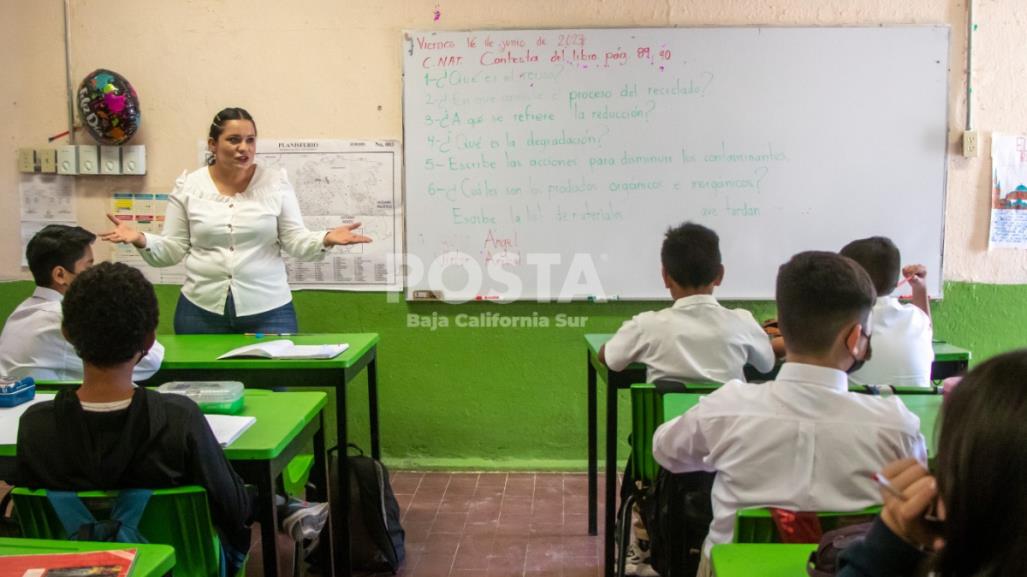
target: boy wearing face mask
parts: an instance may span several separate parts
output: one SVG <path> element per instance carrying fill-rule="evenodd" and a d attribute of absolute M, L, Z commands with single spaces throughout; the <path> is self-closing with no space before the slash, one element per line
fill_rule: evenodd
<path fill-rule="evenodd" d="M 900 274 L 901 255 L 895 244 L 887 237 L 871 237 L 850 242 L 839 253 L 853 259 L 866 270 L 873 282 L 878 295 L 873 310 L 873 334 L 879 353 L 863 367 L 850 375 L 850 382 L 861 384 L 926 387 L 931 385 L 931 369 L 934 356 L 932 341 L 933 336 L 929 300 L 925 283 L 926 269 L 923 265 L 910 265 L 901 269 L 903 283 L 908 282 L 912 292 L 911 302 L 903 303 L 892 294 L 896 289 Z"/>
<path fill-rule="evenodd" d="M 735 380 L 701 399 L 696 407 L 659 427 L 653 438 L 653 453 L 656 461 L 671 472 L 718 471 L 712 492 L 713 518 L 704 546 L 699 575 L 710 575 L 709 556 L 712 545 L 732 542 L 735 512 L 748 507 L 775 507 L 799 511 L 854 511 L 882 502 L 875 485 L 865 480 L 892 460 L 910 457 L 926 462 L 926 451 L 918 420 L 896 397 L 878 397 L 849 393 L 847 373 L 857 369 L 870 357 L 871 311 L 877 294 L 867 273 L 853 260 L 830 252 L 803 252 L 780 267 L 777 282 L 778 323 L 786 347 L 786 361 L 775 380 L 757 387 Z"/>

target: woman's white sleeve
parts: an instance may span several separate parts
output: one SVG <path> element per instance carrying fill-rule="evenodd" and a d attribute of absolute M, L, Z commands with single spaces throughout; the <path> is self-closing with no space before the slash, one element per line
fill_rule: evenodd
<path fill-rule="evenodd" d="M 185 174 L 176 181 L 176 188 L 169 197 L 165 218 L 163 234 L 143 233 L 147 242 L 144 248 L 137 250 L 142 257 L 149 265 L 157 267 L 165 267 L 174 265 L 180 262 L 188 252 L 190 248 L 190 234 L 186 203 L 186 196 L 182 191 L 185 180 Z"/>
<path fill-rule="evenodd" d="M 278 236 L 283 248 L 287 253 L 295 258 L 306 261 L 323 260 L 327 248 L 322 244 L 327 231 L 309 231 L 304 224 L 297 197 L 283 170 L 282 181 L 279 187 L 281 194 L 281 208 L 278 220 Z"/>

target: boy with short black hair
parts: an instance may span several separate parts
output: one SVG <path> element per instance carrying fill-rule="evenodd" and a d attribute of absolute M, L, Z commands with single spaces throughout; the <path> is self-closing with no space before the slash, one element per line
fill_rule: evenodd
<path fill-rule="evenodd" d="M 877 354 L 858 371 L 850 375 L 850 381 L 859 384 L 906 386 L 929 386 L 931 382 L 931 368 L 934 356 L 932 341 L 933 336 L 929 300 L 925 284 L 926 268 L 922 265 L 911 265 L 901 269 L 901 273 L 912 289 L 911 304 L 904 304 L 891 295 L 896 288 L 900 272 L 901 257 L 899 250 L 889 238 L 877 236 L 853 241 L 840 250 L 840 254 L 853 259 L 865 269 L 874 283 L 878 296 L 873 309 L 873 331 Z"/>
<path fill-rule="evenodd" d="M 240 563 L 250 547 L 251 502 L 244 485 L 232 468 L 195 401 L 180 395 L 166 395 L 134 385 L 133 368 L 154 343 L 159 311 L 155 290 L 139 271 L 124 264 L 104 262 L 81 273 L 69 289 L 63 303 L 63 332 L 85 363 L 81 388 L 62 388 L 53 400 L 31 405 L 21 417 L 18 431 L 16 484 L 28 487 L 72 491 L 170 487 L 196 484 L 206 488 L 213 521 L 225 543 L 230 563 Z"/>
<path fill-rule="evenodd" d="M 93 254 L 91 246 L 97 236 L 81 227 L 53 224 L 43 228 L 28 242 L 26 257 L 36 285 L 34 293 L 16 308 L 7 320 L 0 335 L 0 375 L 17 378 L 31 376 L 38 380 L 52 380 L 73 381 L 83 379 L 82 361 L 61 333 L 62 312 L 61 307 L 63 296 L 76 276 L 93 265 Z M 163 347 L 156 341 L 134 371 L 136 380 L 145 380 L 157 371 L 163 358 Z"/>
<path fill-rule="evenodd" d="M 643 312 L 625 322 L 615 335 L 600 349 L 599 359 L 612 369 L 619 371 L 636 362 L 647 364 L 647 382 L 663 380 L 682 382 L 726 382 L 733 379 L 744 379 L 744 365 L 751 364 L 760 372 L 770 372 L 776 360 L 768 336 L 748 311 L 727 309 L 719 304 L 713 295 L 714 289 L 721 284 L 724 274 L 718 235 L 712 230 L 696 223 L 686 222 L 667 231 L 661 250 L 662 278 L 675 302 L 672 306 L 659 311 Z M 634 523 L 630 546 L 626 552 L 626 574 L 644 577 L 657 574 L 648 564 L 647 538 L 640 521 Z"/>
<path fill-rule="evenodd" d="M 724 276 L 718 237 L 714 231 L 702 225 L 687 222 L 667 231 L 661 250 L 662 274 L 664 282 L 675 302 L 671 307 L 658 311 L 643 312 L 625 322 L 611 340 L 604 345 L 599 354 L 600 360 L 613 370 L 622 370 L 632 363 L 639 362 L 647 365 L 647 381 L 653 382 L 657 380 L 725 382 L 734 379 L 744 379 L 743 366 L 749 364 L 761 372 L 768 372 L 774 367 L 775 359 L 768 336 L 747 310 L 728 309 L 720 305 L 713 295 L 714 289 L 721 284 Z"/>
<path fill-rule="evenodd" d="M 878 397 L 849 393 L 846 372 L 856 369 L 870 356 L 871 312 L 876 293 L 867 273 L 852 260 L 827 251 L 799 253 L 779 269 L 776 298 L 781 329 L 788 357 L 775 380 L 756 387 L 736 380 L 703 397 L 695 408 L 657 428 L 653 441 L 653 455 L 660 465 L 672 472 L 717 471 L 712 491 L 713 519 L 703 550 L 699 575 L 709 575 L 709 557 L 711 546 L 732 541 L 736 511 L 749 507 L 774 507 L 802 511 L 854 511 L 880 502 L 880 494 L 869 476 L 892 460 L 912 456 L 925 462 L 926 453 L 918 419 L 895 397 Z"/>

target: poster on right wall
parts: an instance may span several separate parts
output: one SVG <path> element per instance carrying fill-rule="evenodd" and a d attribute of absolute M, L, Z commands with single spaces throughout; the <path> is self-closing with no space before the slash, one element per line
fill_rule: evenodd
<path fill-rule="evenodd" d="M 989 238 L 989 248 L 1027 248 L 1027 135 L 1023 134 L 1016 135 L 994 133 L 992 140 L 992 176 L 991 219 Z"/>

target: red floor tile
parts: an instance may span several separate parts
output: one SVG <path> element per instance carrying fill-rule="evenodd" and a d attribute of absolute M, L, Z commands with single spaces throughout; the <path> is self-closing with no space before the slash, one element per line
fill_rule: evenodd
<path fill-rule="evenodd" d="M 548 473 L 465 473 L 392 471 L 391 482 L 401 506 L 403 526 L 406 532 L 407 560 L 396 577 L 601 577 L 601 537 L 587 535 L 587 483 L 585 474 Z M 255 577 L 263 572 L 258 553 L 247 566 L 247 574 Z M 259 551 L 259 543 L 254 543 L 254 551 Z M 363 577 L 378 577 L 364 572 Z"/>

